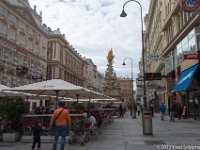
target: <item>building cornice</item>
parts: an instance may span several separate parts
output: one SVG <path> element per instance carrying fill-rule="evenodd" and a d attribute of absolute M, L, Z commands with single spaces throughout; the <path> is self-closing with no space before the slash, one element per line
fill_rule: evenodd
<path fill-rule="evenodd" d="M 176 2 L 174 9 L 170 12 L 165 20 L 162 28 L 161 31 L 164 31 L 168 26 L 172 20 L 173 15 L 176 14 L 177 14 L 178 10 L 179 12 L 181 8 L 180 9 L 180 5 L 179 2 Z"/>
<path fill-rule="evenodd" d="M 14 14 L 21 17 L 19 17 L 19 18 L 29 23 L 29 25 L 36 29 L 37 29 L 37 31 L 41 32 L 44 36 L 48 37 L 48 35 L 46 31 L 44 30 L 46 29 L 42 29 L 43 26 L 41 25 L 40 27 L 35 20 L 35 18 L 33 16 L 32 12 L 33 10 L 31 8 L 19 6 L 13 5 L 6 1 L 3 1 L 3 3 L 9 8 L 9 12 L 10 11 Z M 26 15 L 29 15 L 30 19 L 28 19 L 25 17 L 18 11 L 16 10 L 24 11 L 28 14 Z M 16 11 L 13 11 L 14 10 Z"/>

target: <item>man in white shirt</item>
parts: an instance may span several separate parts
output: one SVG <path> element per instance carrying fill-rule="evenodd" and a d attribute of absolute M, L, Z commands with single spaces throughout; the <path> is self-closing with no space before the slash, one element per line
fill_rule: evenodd
<path fill-rule="evenodd" d="M 92 113 L 89 119 L 90 122 L 92 127 L 94 127 L 96 124 L 96 120 L 94 116 L 93 115 Z"/>

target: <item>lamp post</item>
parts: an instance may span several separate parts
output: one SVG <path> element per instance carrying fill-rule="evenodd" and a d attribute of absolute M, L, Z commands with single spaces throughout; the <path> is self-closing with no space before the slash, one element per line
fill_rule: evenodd
<path fill-rule="evenodd" d="M 133 84 L 134 86 L 133 81 L 133 61 L 131 57 L 125 57 L 123 61 L 123 64 L 121 65 L 125 66 L 126 65 L 125 61 L 126 59 L 130 59 L 131 63 L 131 73 L 132 87 L 132 92 L 134 89 L 134 88 Z M 133 99 L 133 92 L 132 93 L 132 101 Z"/>
<path fill-rule="evenodd" d="M 130 2 L 132 1 L 137 3 L 137 5 L 138 3 L 140 7 L 141 19 L 141 26 L 142 42 L 142 55 L 143 71 L 143 88 L 144 88 L 143 90 L 144 94 L 143 92 L 144 106 L 145 110 L 147 107 L 146 93 L 146 89 L 145 74 L 145 63 L 144 59 L 145 61 L 144 56 L 145 58 L 144 54 L 145 56 L 144 47 L 144 37 L 143 24 L 142 11 L 142 7 L 140 3 L 138 1 L 134 0 L 130 0 L 124 3 L 122 13 L 121 12 L 120 17 L 126 17 L 127 15 L 124 9 L 125 5 Z"/>
<path fill-rule="evenodd" d="M 125 66 L 126 65 L 125 61 L 126 59 L 130 59 L 131 63 L 131 79 L 133 79 L 133 61 L 131 57 L 125 57 L 123 61 L 123 64 L 121 65 Z"/>
<path fill-rule="evenodd" d="M 126 59 L 130 59 L 131 63 L 131 77 L 132 87 L 131 92 L 132 90 L 131 95 L 131 100 L 132 98 L 130 105 L 133 105 L 131 106 L 134 107 L 135 103 L 134 101 L 133 94 L 134 87 L 133 84 L 134 86 L 133 81 L 133 61 L 131 57 L 125 57 L 123 61 L 123 64 L 121 65 L 125 66 L 126 65 L 125 61 Z M 130 110 L 132 118 L 136 118 L 136 114 L 134 111 L 134 114 L 133 114 L 132 109 L 135 109 L 135 108 L 130 109 L 132 110 Z"/>

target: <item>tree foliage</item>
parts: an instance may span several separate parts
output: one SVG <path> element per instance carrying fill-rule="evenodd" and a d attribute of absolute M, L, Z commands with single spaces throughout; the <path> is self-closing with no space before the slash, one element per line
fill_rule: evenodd
<path fill-rule="evenodd" d="M 16 98 L 2 97 L 4 98 L 0 98 L 0 114 L 2 118 L 5 118 L 13 122 L 18 121 L 19 118 L 21 114 L 25 112 L 25 105 L 26 107 L 24 100 L 21 98 Z"/>

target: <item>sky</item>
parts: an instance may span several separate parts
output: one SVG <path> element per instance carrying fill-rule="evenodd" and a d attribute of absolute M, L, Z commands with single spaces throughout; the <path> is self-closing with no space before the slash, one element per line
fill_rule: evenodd
<path fill-rule="evenodd" d="M 107 58 L 108 51 L 112 48 L 115 56 L 113 65 L 115 70 L 118 77 L 131 77 L 131 59 L 133 62 L 133 75 L 135 79 L 139 71 L 139 62 L 142 52 L 141 25 L 141 20 L 140 9 L 139 5 L 135 2 L 131 1 L 124 7 L 128 17 L 122 18 L 120 16 L 124 3 L 128 0 L 29 0 L 30 5 L 33 9 L 36 4 L 38 13 L 42 10 L 42 18 L 44 23 L 53 30 L 60 28 L 61 33 L 65 35 L 67 40 L 75 49 L 82 57 L 91 58 L 94 64 L 96 65 L 99 72 L 104 74 L 108 63 Z M 148 12 L 150 0 L 137 0 L 142 4 L 142 8 L 143 18 Z M 125 57 L 129 57 L 125 61 L 126 65 L 124 67 L 122 64 Z M 144 31 L 145 27 L 143 23 Z"/>

